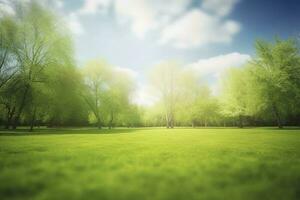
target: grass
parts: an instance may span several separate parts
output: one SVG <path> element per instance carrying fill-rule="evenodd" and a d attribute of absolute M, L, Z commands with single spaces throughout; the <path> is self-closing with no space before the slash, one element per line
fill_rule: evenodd
<path fill-rule="evenodd" d="M 129 129 L 101 130 L 59 130 L 55 131 L 43 130 L 31 134 L 21 131 L 0 133 L 0 199 L 96 199 L 153 200 L 166 199 L 170 200 L 221 199 L 300 199 L 300 130 L 254 129 L 177 129 L 171 130 L 154 128 L 156 129 Z"/>

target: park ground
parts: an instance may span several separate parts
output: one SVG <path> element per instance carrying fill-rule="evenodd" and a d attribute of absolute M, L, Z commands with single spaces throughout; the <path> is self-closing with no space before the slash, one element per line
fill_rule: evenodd
<path fill-rule="evenodd" d="M 152 129 L 122 129 L 106 130 L 86 129 L 40 130 L 30 133 L 20 130 L 16 132 L 0 132 L 0 199 L 58 199 L 145 200 L 166 200 L 223 199 L 300 199 L 300 129 L 253 128 L 249 129 L 222 128 L 198 129 L 170 129 L 154 128 Z"/>

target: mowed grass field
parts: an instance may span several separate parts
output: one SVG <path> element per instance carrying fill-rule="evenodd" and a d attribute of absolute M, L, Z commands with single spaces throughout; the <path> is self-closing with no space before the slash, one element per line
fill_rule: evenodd
<path fill-rule="evenodd" d="M 281 130 L 275 129 L 171 129 L 155 128 L 153 129 L 80 130 L 38 131 L 33 133 L 23 132 L 12 133 L 0 132 L 0 199 L 95 199 L 154 200 L 165 199 L 170 200 L 221 199 L 300 199 L 300 130 L 285 129 Z"/>

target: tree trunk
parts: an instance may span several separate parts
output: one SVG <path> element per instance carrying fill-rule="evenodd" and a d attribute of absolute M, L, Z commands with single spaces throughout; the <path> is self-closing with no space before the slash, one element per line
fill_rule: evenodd
<path fill-rule="evenodd" d="M 34 126 L 35 122 L 36 114 L 36 108 L 34 108 L 31 120 L 30 125 L 30 131 L 33 131 Z"/>
<path fill-rule="evenodd" d="M 171 128 L 174 128 L 175 121 L 173 112 L 171 112 Z"/>
<path fill-rule="evenodd" d="M 97 125 L 98 129 L 102 129 L 101 121 L 99 120 L 97 120 Z"/>
<path fill-rule="evenodd" d="M 243 128 L 243 119 L 242 115 L 239 115 L 239 128 Z"/>
<path fill-rule="evenodd" d="M 170 128 L 170 123 L 168 114 L 166 112 L 166 128 Z"/>
<path fill-rule="evenodd" d="M 29 85 L 27 84 L 25 88 L 25 90 L 23 94 L 22 100 L 21 101 L 20 106 L 17 113 L 16 114 L 15 119 L 14 117 L 12 128 L 15 129 L 17 128 L 20 118 L 20 117 L 22 113 L 26 102 L 27 94 L 29 90 Z"/>
<path fill-rule="evenodd" d="M 281 128 L 279 129 L 283 128 L 280 115 L 278 110 L 274 102 L 273 104 L 272 107 L 273 105 L 273 110 L 277 123 L 278 128 Z"/>
<path fill-rule="evenodd" d="M 99 113 L 94 112 L 95 116 L 97 120 L 97 125 L 98 129 L 102 129 L 102 125 Z"/>
<path fill-rule="evenodd" d="M 109 124 L 109 129 L 112 129 L 114 116 L 112 110 L 111 113 L 111 118 Z"/>
<path fill-rule="evenodd" d="M 6 124 L 5 125 L 5 129 L 9 129 L 10 125 L 10 120 L 7 120 Z"/>
<path fill-rule="evenodd" d="M 5 124 L 5 129 L 9 129 L 11 125 L 12 118 L 15 112 L 15 107 L 11 108 L 13 109 L 8 108 L 7 117 L 6 126 Z"/>

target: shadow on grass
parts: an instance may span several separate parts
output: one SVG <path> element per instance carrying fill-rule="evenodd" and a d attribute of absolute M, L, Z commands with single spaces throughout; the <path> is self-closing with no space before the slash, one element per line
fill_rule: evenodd
<path fill-rule="evenodd" d="M 14 130 L 0 129 L 0 136 L 19 136 L 40 135 L 55 135 L 76 134 L 112 134 L 129 133 L 137 131 L 142 129 L 140 128 L 118 128 L 110 129 L 104 128 L 106 129 L 90 128 L 37 128 L 30 132 L 28 128 L 21 128 Z M 148 129 L 146 128 L 141 128 L 144 130 Z"/>
<path fill-rule="evenodd" d="M 300 130 L 300 127 L 294 126 L 286 126 L 282 128 L 274 127 L 253 127 L 253 128 L 265 130 L 269 130 L 280 131 L 295 130 Z"/>
<path fill-rule="evenodd" d="M 242 128 L 234 126 L 220 127 L 204 127 L 198 126 L 200 127 L 176 127 L 173 129 L 189 129 L 193 130 L 198 129 L 202 130 L 201 129 L 205 130 L 206 129 L 211 130 L 216 129 L 216 130 L 220 129 L 224 129 L 224 130 L 228 129 L 241 130 L 246 130 L 250 129 L 257 130 L 276 130 L 280 131 L 293 130 L 300 130 L 300 127 L 292 126 L 286 126 L 282 128 L 274 127 L 276 126 L 270 127 L 272 126 L 268 127 L 252 126 L 245 126 Z"/>
<path fill-rule="evenodd" d="M 36 128 L 32 131 L 29 131 L 29 128 L 25 127 L 22 127 L 15 130 L 0 129 L 0 137 L 3 136 L 19 136 L 42 135 L 55 135 L 78 134 L 113 134 L 130 133 L 135 132 L 141 130 L 145 130 L 166 129 L 163 127 L 152 127 L 130 128 L 115 128 L 111 129 L 105 128 L 101 129 L 89 127 L 81 128 Z M 193 130 L 198 129 L 208 129 L 212 130 L 216 129 L 228 129 L 243 130 L 247 130 L 251 129 L 254 130 L 285 131 L 296 130 L 300 130 L 300 127 L 291 126 L 287 126 L 281 129 L 277 127 L 245 127 L 241 128 L 235 127 L 193 127 L 195 128 L 189 127 L 176 127 L 173 129 L 189 129 Z"/>

